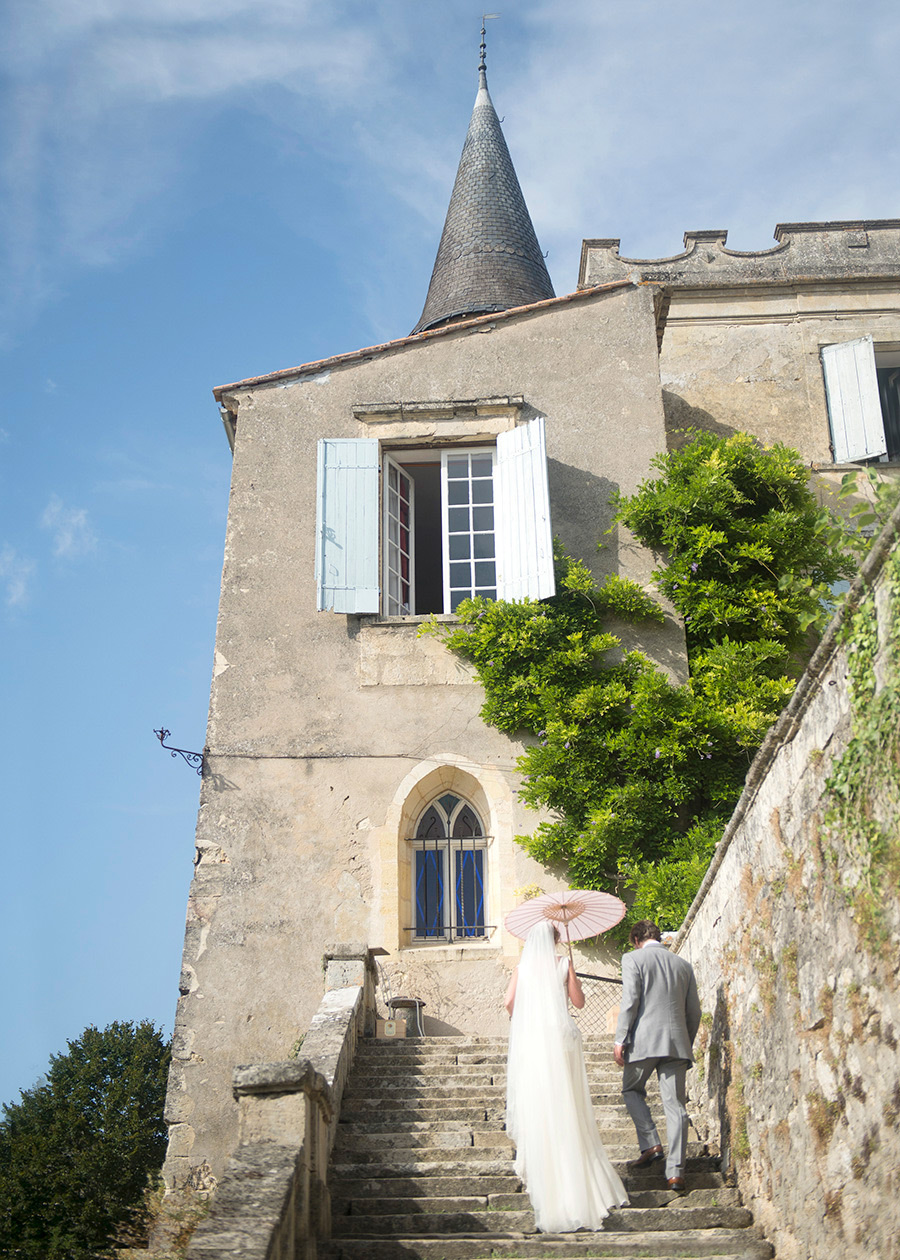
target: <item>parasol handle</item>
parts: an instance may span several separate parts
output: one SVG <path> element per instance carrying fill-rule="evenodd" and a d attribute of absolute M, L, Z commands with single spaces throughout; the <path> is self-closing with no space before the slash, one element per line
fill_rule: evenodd
<path fill-rule="evenodd" d="M 568 920 L 565 924 L 566 930 L 566 943 L 568 951 L 569 957 L 570 962 L 574 969 L 574 962 L 572 952 L 571 943 L 569 938 L 568 925 Z"/>

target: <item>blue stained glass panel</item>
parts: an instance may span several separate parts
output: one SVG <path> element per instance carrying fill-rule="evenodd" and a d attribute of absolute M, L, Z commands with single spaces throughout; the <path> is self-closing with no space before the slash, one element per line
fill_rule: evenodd
<path fill-rule="evenodd" d="M 471 849 L 455 851 L 455 887 L 457 930 L 457 935 L 467 937 L 481 937 L 485 936 L 484 925 L 484 849 Z"/>
<path fill-rule="evenodd" d="M 436 850 L 420 850 L 416 852 L 415 877 L 415 891 L 416 937 L 439 937 L 444 935 L 444 899 L 443 854 Z"/>

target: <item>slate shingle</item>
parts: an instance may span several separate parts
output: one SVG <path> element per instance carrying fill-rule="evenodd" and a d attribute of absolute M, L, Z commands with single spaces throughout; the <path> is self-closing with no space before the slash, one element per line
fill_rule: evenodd
<path fill-rule="evenodd" d="M 482 67 L 478 94 L 466 137 L 422 316 L 412 332 L 418 333 L 451 319 L 506 310 L 555 296 L 531 220 L 487 86 L 486 73 Z"/>

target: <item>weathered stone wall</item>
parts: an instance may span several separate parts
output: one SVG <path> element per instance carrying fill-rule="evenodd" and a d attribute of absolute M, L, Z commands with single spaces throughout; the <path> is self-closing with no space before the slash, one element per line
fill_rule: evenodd
<path fill-rule="evenodd" d="M 742 1194 L 783 1260 L 886 1260 L 900 1253 L 900 790 L 900 510 L 878 542 L 851 593 L 848 608 L 827 634 L 790 704 L 768 737 L 750 772 L 747 788 L 675 946 L 695 966 L 704 1010 L 691 1093 L 698 1129 L 721 1146 L 726 1164 L 738 1165 Z"/>
<path fill-rule="evenodd" d="M 518 802 L 516 761 L 524 745 L 481 723 L 482 689 L 437 641 L 418 637 L 418 621 L 317 613 L 315 599 L 316 442 L 320 438 L 377 437 L 394 441 L 482 441 L 537 413 L 546 417 L 552 527 L 568 549 L 602 574 L 616 571 L 647 584 L 654 561 L 622 531 L 606 536 L 612 491 L 632 492 L 665 444 L 653 299 L 649 290 L 629 285 L 488 319 L 219 391 L 236 424 L 233 475 L 208 733 L 207 765 L 197 831 L 197 866 L 190 894 L 167 1118 L 172 1126 L 167 1172 L 175 1182 L 219 1175 L 237 1136 L 230 1075 L 235 1064 L 283 1061 L 308 1024 L 322 994 L 322 943 L 355 940 L 388 951 L 382 962 L 395 994 L 424 999 L 427 1032 L 505 1032 L 502 994 L 519 945 L 499 928 L 522 886 L 565 887 L 564 879 L 539 867 L 514 841 L 541 820 Z M 480 812 L 488 835 L 488 937 L 460 945 L 411 945 L 408 835 L 425 803 L 455 790 Z M 629 641 L 681 678 L 685 664 L 683 631 L 673 620 Z"/>

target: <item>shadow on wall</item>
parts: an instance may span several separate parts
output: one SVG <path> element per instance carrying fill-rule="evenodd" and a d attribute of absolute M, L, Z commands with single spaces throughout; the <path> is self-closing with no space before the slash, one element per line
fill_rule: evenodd
<path fill-rule="evenodd" d="M 736 1051 L 732 1041 L 729 1015 L 724 984 L 717 988 L 715 1008 L 705 1048 L 706 1066 L 706 1088 L 708 1096 L 717 1100 L 722 1172 L 733 1172 L 735 1167 L 735 1154 L 741 1150 L 746 1137 L 743 1121 L 743 1090 L 734 1060 Z"/>
<path fill-rule="evenodd" d="M 731 436 L 739 431 L 733 427 L 720 423 L 705 409 L 691 405 L 678 395 L 664 389 L 662 393 L 664 410 L 664 419 L 668 451 L 678 450 L 684 445 L 687 439 L 683 431 L 692 428 L 710 432 L 719 437 L 723 438 Z"/>
<path fill-rule="evenodd" d="M 619 487 L 617 483 L 556 460 L 549 459 L 547 463 L 553 534 L 560 538 L 565 549 L 571 555 L 585 560 L 599 581 L 608 574 L 619 572 L 619 545 L 617 528 L 607 535 L 603 532 L 611 526 L 613 516 L 612 499 Z M 602 551 L 598 551 L 598 544 L 602 542 Z"/>
<path fill-rule="evenodd" d="M 464 1036 L 462 1030 L 457 1027 L 439 1019 L 425 1015 L 423 1019 L 423 1023 L 425 1036 Z"/>

